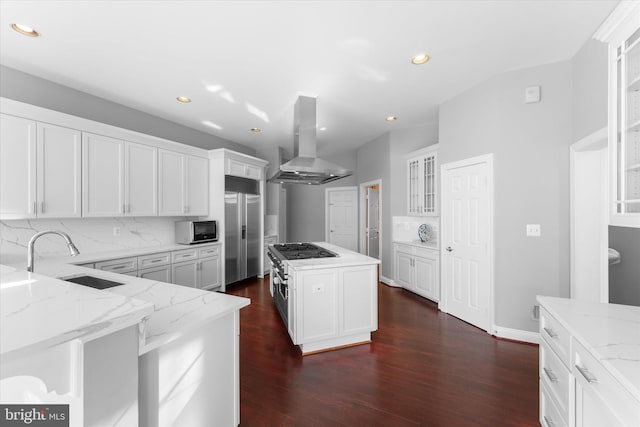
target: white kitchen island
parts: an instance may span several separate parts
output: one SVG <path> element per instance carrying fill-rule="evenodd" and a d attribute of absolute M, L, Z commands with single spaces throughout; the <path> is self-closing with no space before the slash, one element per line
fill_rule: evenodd
<path fill-rule="evenodd" d="M 324 242 L 313 243 L 337 254 L 337 257 L 296 260 L 286 260 L 289 292 L 287 328 L 293 343 L 299 346 L 304 355 L 349 346 L 371 342 L 371 333 L 378 328 L 378 268 L 379 260 Z"/>
<path fill-rule="evenodd" d="M 72 406 L 72 426 L 132 426 L 207 426 L 211 425 L 234 426 L 239 425 L 239 309 L 250 304 L 248 299 L 62 263 L 40 261 L 36 266 L 37 275 L 5 266 L 2 271 L 2 380 L 9 379 L 47 362 L 41 358 L 33 362 L 27 355 L 44 348 L 72 367 L 71 371 L 53 376 L 53 386 Z M 101 346 L 87 347 L 96 357 L 89 370 L 83 360 L 65 358 L 69 356 L 68 347 L 76 345 L 89 332 L 104 338 Z M 76 276 L 84 274 L 124 284 L 101 291 L 56 279 Z M 52 311 L 44 313 L 30 299 L 33 278 L 39 279 L 38 289 L 47 293 Z M 61 320 L 77 312 L 82 312 L 87 311 L 88 320 L 81 325 L 71 323 L 58 326 Z M 39 334 L 41 328 L 46 338 L 31 339 L 26 343 L 19 341 L 21 335 Z M 73 380 L 84 374 L 83 387 L 73 387 Z M 93 419 L 79 418 L 87 408 L 94 413 Z M 111 388 L 111 382 L 126 384 L 127 390 Z M 41 369 L 29 374 L 38 378 L 44 377 Z M 120 329 L 115 327 L 112 318 L 119 319 Z M 57 300 L 69 299 L 63 308 Z M 122 329 L 126 331 L 118 335 L 111 332 Z M 7 366 L 6 360 L 18 361 Z M 10 332 L 11 328 L 21 333 Z"/>

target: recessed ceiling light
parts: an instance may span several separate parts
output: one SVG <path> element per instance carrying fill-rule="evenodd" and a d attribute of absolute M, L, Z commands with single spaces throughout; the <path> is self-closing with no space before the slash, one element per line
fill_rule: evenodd
<path fill-rule="evenodd" d="M 415 56 L 414 56 L 411 61 L 413 64 L 418 65 L 426 63 L 430 59 L 429 55 L 425 54 L 420 54 Z"/>
<path fill-rule="evenodd" d="M 397 120 L 397 117 L 395 116 L 388 116 L 387 118 L 386 116 L 386 121 L 392 122 Z"/>
<path fill-rule="evenodd" d="M 12 29 L 26 36 L 33 37 L 39 37 L 40 35 L 36 30 L 28 26 L 21 24 L 14 23 L 10 25 Z"/>
<path fill-rule="evenodd" d="M 185 96 L 179 96 L 176 98 L 179 102 L 184 103 L 190 103 L 191 101 L 191 99 Z"/>
<path fill-rule="evenodd" d="M 255 133 L 257 133 L 261 132 L 261 129 L 259 128 L 253 127 L 255 128 L 251 128 L 251 131 Z"/>

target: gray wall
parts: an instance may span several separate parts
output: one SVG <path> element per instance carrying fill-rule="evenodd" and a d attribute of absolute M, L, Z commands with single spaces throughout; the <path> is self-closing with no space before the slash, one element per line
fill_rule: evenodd
<path fill-rule="evenodd" d="M 636 228 L 609 226 L 609 246 L 621 253 L 621 263 L 609 266 L 609 301 L 613 303 L 640 306 L 640 229 Z"/>
<path fill-rule="evenodd" d="M 325 189 L 331 187 L 357 186 L 355 172 L 354 175 L 323 185 L 284 184 L 287 191 L 287 241 L 292 242 L 304 242 L 325 241 Z M 356 172 L 357 159 L 355 150 L 331 156 L 321 156 L 326 160 Z"/>
<path fill-rule="evenodd" d="M 572 101 L 572 71 L 570 62 L 560 62 L 499 75 L 445 103 L 440 106 L 439 139 L 439 159 L 441 164 L 489 153 L 494 153 L 495 211 L 495 322 L 499 326 L 536 332 L 539 324 L 531 317 L 536 295 L 569 296 L 569 165 L 568 150 L 572 137 L 571 115 Z M 541 85 L 542 102 L 524 105 L 525 87 Z M 525 237 L 525 225 L 529 223 L 541 224 L 542 236 L 538 238 Z"/>
<path fill-rule="evenodd" d="M 608 118 L 608 45 L 590 38 L 572 59 L 572 140 L 575 142 L 607 126 Z"/>
<path fill-rule="evenodd" d="M 390 156 L 390 134 L 387 132 L 376 139 L 364 145 L 357 150 L 357 183 L 359 184 L 379 179 L 382 181 L 381 204 L 382 227 L 381 254 L 381 274 L 385 277 L 392 278 L 393 273 L 392 269 L 391 240 L 391 201 Z"/>
<path fill-rule="evenodd" d="M 166 139 L 205 149 L 225 148 L 251 155 L 255 155 L 255 150 L 243 145 L 196 130 L 98 97 L 10 68 L 0 65 L 0 96 L 57 111 Z"/>

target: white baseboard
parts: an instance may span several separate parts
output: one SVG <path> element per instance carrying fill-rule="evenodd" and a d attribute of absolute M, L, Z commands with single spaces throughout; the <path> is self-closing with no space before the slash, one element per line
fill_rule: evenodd
<path fill-rule="evenodd" d="M 385 277 L 381 275 L 380 278 L 380 282 L 381 282 L 389 286 L 395 287 L 399 287 L 392 279 Z"/>
<path fill-rule="evenodd" d="M 503 327 L 498 326 L 494 325 L 493 330 L 496 337 L 535 344 L 539 344 L 539 332 L 534 332 L 522 330 Z"/>

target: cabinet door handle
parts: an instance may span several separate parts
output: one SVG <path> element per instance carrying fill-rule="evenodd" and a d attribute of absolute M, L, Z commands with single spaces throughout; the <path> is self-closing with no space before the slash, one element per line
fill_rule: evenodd
<path fill-rule="evenodd" d="M 550 368 L 544 367 L 543 369 L 546 375 L 552 383 L 553 382 L 557 382 L 558 380 L 558 378 L 553 372 Z"/>
<path fill-rule="evenodd" d="M 597 384 L 598 382 L 597 378 L 591 374 L 589 370 L 585 368 L 580 367 L 578 364 L 575 364 L 575 367 L 586 380 L 589 384 Z"/>
<path fill-rule="evenodd" d="M 41 213 L 44 214 L 45 212 L 45 204 L 43 200 L 41 203 Z"/>
<path fill-rule="evenodd" d="M 37 214 L 37 202 L 33 202 L 33 213 L 34 215 Z"/>
<path fill-rule="evenodd" d="M 552 338 L 556 338 L 558 335 L 553 329 L 546 327 L 544 327 L 543 330 Z"/>
<path fill-rule="evenodd" d="M 125 268 L 127 266 L 117 266 L 113 267 L 113 270 L 117 270 Z"/>
<path fill-rule="evenodd" d="M 448 246 L 446 249 L 446 251 L 451 252 L 453 251 L 452 247 Z"/>
<path fill-rule="evenodd" d="M 555 427 L 555 424 L 551 418 L 547 416 L 545 416 L 543 417 L 545 422 L 548 427 Z"/>

